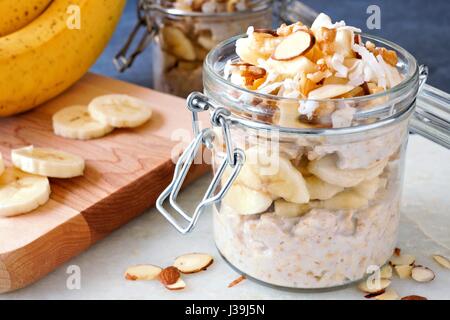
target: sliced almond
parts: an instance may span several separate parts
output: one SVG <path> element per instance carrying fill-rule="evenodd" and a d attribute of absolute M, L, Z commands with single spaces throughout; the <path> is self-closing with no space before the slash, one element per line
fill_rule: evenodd
<path fill-rule="evenodd" d="M 388 264 L 387 264 L 380 268 L 380 274 L 381 278 L 388 279 L 390 279 L 392 276 L 392 267 Z"/>
<path fill-rule="evenodd" d="M 277 37 L 279 36 L 276 30 L 268 29 L 258 28 L 260 29 L 255 29 L 253 34 L 257 36 L 260 34 L 264 35 L 262 36 L 269 35 L 273 37 Z"/>
<path fill-rule="evenodd" d="M 213 257 L 207 254 L 196 253 L 189 254 L 183 255 L 177 258 L 176 259 L 173 265 L 175 267 L 181 272 L 185 274 L 195 273 L 206 270 L 213 262 Z"/>
<path fill-rule="evenodd" d="M 413 268 L 413 266 L 407 265 L 397 265 L 399 266 L 394 266 L 396 272 L 398 276 L 402 279 L 406 279 L 411 277 L 411 273 Z"/>
<path fill-rule="evenodd" d="M 428 300 L 427 298 L 422 296 L 416 295 L 410 295 L 408 296 L 402 297 L 401 300 Z"/>
<path fill-rule="evenodd" d="M 136 281 L 137 280 L 153 280 L 157 279 L 160 274 L 162 270 L 161 268 L 153 265 L 135 265 L 137 266 L 132 266 L 127 269 L 125 273 L 125 278 L 128 280 Z"/>
<path fill-rule="evenodd" d="M 411 276 L 412 278 L 418 282 L 428 282 L 432 281 L 435 277 L 435 273 L 430 269 L 426 267 L 422 266 L 416 266 L 412 269 Z"/>
<path fill-rule="evenodd" d="M 170 285 L 166 285 L 165 287 L 170 290 L 181 290 L 185 288 L 186 286 L 186 285 L 182 278 L 179 278 L 175 283 Z"/>
<path fill-rule="evenodd" d="M 328 84 L 330 85 L 325 85 L 314 90 L 310 92 L 309 93 L 308 98 L 311 99 L 315 100 L 324 99 L 334 98 L 345 94 L 354 89 L 355 87 L 351 85 L 343 84 Z"/>
<path fill-rule="evenodd" d="M 414 256 L 405 254 L 401 255 L 395 255 L 395 254 L 391 257 L 390 262 L 393 266 L 400 265 L 413 265 L 415 261 L 416 258 Z"/>
<path fill-rule="evenodd" d="M 379 284 L 378 286 L 376 282 L 374 283 L 372 283 L 369 287 L 368 281 L 370 280 L 365 280 L 359 283 L 358 288 L 362 291 L 368 293 L 372 293 L 374 294 L 379 292 L 387 288 L 391 283 L 392 282 L 388 279 L 380 279 Z"/>
<path fill-rule="evenodd" d="M 390 288 L 387 288 L 384 293 L 381 294 L 376 296 L 375 297 L 376 300 L 399 300 L 400 298 L 396 291 Z"/>
<path fill-rule="evenodd" d="M 369 293 L 364 296 L 365 298 L 369 299 L 373 298 L 377 296 L 385 293 L 385 292 L 384 288 L 383 290 L 381 290 L 377 292 L 373 293 Z"/>
<path fill-rule="evenodd" d="M 277 46 L 273 55 L 274 60 L 282 61 L 286 61 L 294 59 L 306 53 L 313 47 L 315 43 L 315 39 L 313 35 L 306 31 L 300 30 L 289 35 Z"/>
<path fill-rule="evenodd" d="M 228 286 L 228 288 L 231 288 L 235 286 L 246 279 L 247 278 L 243 275 L 241 275 L 241 276 L 231 282 Z"/>
<path fill-rule="evenodd" d="M 171 266 L 162 270 L 159 276 L 160 281 L 166 286 L 175 284 L 178 281 L 180 277 L 180 271 L 175 267 Z"/>
<path fill-rule="evenodd" d="M 432 255 L 433 259 L 439 264 L 445 268 L 450 269 L 450 260 L 443 256 L 439 255 Z"/>

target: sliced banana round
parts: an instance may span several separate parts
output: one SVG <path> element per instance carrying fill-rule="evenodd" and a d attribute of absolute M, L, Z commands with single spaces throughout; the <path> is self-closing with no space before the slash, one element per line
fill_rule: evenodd
<path fill-rule="evenodd" d="M 27 213 L 34 210 L 48 201 L 51 192 L 48 178 L 29 174 L 11 167 L 6 169 L 4 173 L 0 177 L 0 217 L 11 217 Z"/>
<path fill-rule="evenodd" d="M 248 149 L 246 153 L 247 159 L 246 161 L 253 167 L 253 172 L 257 173 L 265 186 L 267 191 L 275 197 L 282 198 L 287 201 L 299 204 L 308 203 L 310 199 L 310 197 L 305 180 L 302 175 L 288 159 L 282 157 L 277 154 L 269 155 L 263 150 L 258 150 L 258 148 Z"/>
<path fill-rule="evenodd" d="M 85 166 L 85 162 L 81 157 L 65 152 L 48 148 L 36 148 L 32 146 L 28 147 L 12 150 L 11 157 L 14 166 L 26 172 L 43 176 L 55 178 L 70 178 L 83 175 Z"/>
<path fill-rule="evenodd" d="M 54 114 L 53 119 L 53 125 L 54 133 L 62 137 L 72 139 L 87 140 L 102 137 L 113 131 L 113 127 L 107 124 L 96 121 L 90 115 L 87 106 L 78 105 L 67 107 Z"/>
<path fill-rule="evenodd" d="M 355 192 L 350 190 L 348 191 L 344 191 L 338 194 L 332 198 L 321 202 L 322 207 L 326 209 L 333 210 L 357 210 L 368 206 L 368 200 Z"/>
<path fill-rule="evenodd" d="M 95 120 L 103 124 L 109 125 L 113 127 L 122 128 L 127 127 L 132 128 L 137 127 L 147 122 L 152 117 L 152 109 L 145 101 L 126 95 L 114 94 L 116 95 L 108 95 L 97 97 L 89 104 L 88 109 L 91 117 Z"/>
<path fill-rule="evenodd" d="M 253 190 L 244 186 L 238 185 L 233 185 L 227 193 L 222 202 L 227 205 L 241 215 L 250 215 L 262 213 L 266 211 L 272 204 L 272 200 L 271 196 L 265 193 L 259 191 Z"/>
<path fill-rule="evenodd" d="M 387 163 L 387 159 L 378 162 L 369 168 L 361 169 L 339 169 L 336 164 L 337 160 L 334 155 L 329 155 L 320 159 L 310 162 L 307 169 L 322 180 L 330 184 L 343 187 L 353 187 L 359 184 L 365 180 L 370 180 L 380 175 L 384 169 Z"/>
<path fill-rule="evenodd" d="M 5 169 L 3 160 L 2 155 L 0 152 L 0 176 L 2 175 Z"/>
<path fill-rule="evenodd" d="M 307 187 L 310 195 L 310 200 L 325 200 L 329 199 L 333 197 L 340 192 L 345 189 L 342 187 L 330 184 L 314 176 L 310 176 L 305 178 Z"/>
<path fill-rule="evenodd" d="M 186 35 L 179 29 L 175 27 L 169 26 L 164 26 L 161 31 L 163 48 L 167 51 L 172 54 L 178 58 L 189 61 L 194 61 L 196 58 L 196 54 L 195 47 Z"/>

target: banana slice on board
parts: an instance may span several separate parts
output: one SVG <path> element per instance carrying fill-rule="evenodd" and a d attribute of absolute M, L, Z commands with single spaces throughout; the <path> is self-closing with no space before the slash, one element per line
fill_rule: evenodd
<path fill-rule="evenodd" d="M 101 123 L 93 119 L 90 115 L 87 106 L 77 105 L 64 108 L 53 115 L 53 125 L 54 133 L 59 136 L 70 139 L 87 140 L 102 137 L 113 131 L 113 127 L 107 124 Z"/>
<path fill-rule="evenodd" d="M 253 190 L 244 186 L 238 185 L 233 185 L 227 193 L 222 202 L 227 205 L 236 211 L 239 215 L 250 215 L 262 213 L 266 211 L 272 204 L 272 200 L 271 196 L 265 193 L 259 191 Z"/>
<path fill-rule="evenodd" d="M 2 155 L 0 152 L 0 176 L 2 175 L 5 169 L 3 160 Z"/>
<path fill-rule="evenodd" d="M 104 124 L 119 128 L 127 127 L 132 128 L 137 127 L 147 122 L 152 117 L 152 109 L 145 101 L 126 95 L 117 94 L 108 95 L 97 97 L 89 104 L 88 109 L 91 117 L 97 121 Z"/>
<path fill-rule="evenodd" d="M 36 148 L 32 146 L 28 147 L 12 150 L 11 157 L 14 166 L 26 172 L 33 174 L 55 178 L 70 178 L 83 175 L 85 165 L 85 161 L 80 157 L 72 154 L 57 150 L 48 148 Z"/>
<path fill-rule="evenodd" d="M 29 174 L 11 167 L 6 169 L 4 173 L 0 177 L 0 217 L 11 217 L 27 213 L 34 210 L 48 201 L 51 192 L 48 178 Z"/>
<path fill-rule="evenodd" d="M 308 166 L 308 170 L 322 180 L 330 184 L 343 187 L 353 187 L 359 184 L 363 181 L 372 179 L 380 175 L 386 166 L 388 160 L 381 160 L 369 168 L 361 169 L 339 169 L 336 164 L 337 160 L 334 155 L 329 155 L 317 160 L 311 161 Z"/>

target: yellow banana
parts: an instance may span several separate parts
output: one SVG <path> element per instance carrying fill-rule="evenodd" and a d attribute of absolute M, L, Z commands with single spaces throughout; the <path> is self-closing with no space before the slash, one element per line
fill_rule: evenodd
<path fill-rule="evenodd" d="M 53 0 L 0 0 L 0 37 L 6 35 L 10 34 L 22 28 L 37 18 L 48 6 Z"/>
<path fill-rule="evenodd" d="M 28 110 L 54 97 L 62 92 L 83 76 L 101 53 L 111 37 L 125 4 L 125 0 L 54 0 L 44 13 L 24 28 L 12 34 L 0 38 L 0 118 Z"/>

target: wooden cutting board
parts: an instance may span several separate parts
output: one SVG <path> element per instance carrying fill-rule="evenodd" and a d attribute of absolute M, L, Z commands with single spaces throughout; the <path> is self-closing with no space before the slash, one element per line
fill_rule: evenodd
<path fill-rule="evenodd" d="M 12 218 L 0 218 L 0 293 L 15 290 L 26 286 L 40 279 L 61 264 L 85 250 L 93 244 L 155 204 L 156 198 L 170 182 L 175 167 L 171 159 L 172 150 L 180 145 L 180 141 L 173 141 L 172 135 L 175 131 L 177 136 L 191 137 L 191 116 L 185 106 L 185 100 L 112 79 L 88 73 L 84 78 L 59 97 L 28 113 L 0 120 L 0 151 L 9 166 L 11 149 L 31 145 L 61 149 L 82 156 L 86 161 L 85 176 L 73 179 L 51 179 L 52 194 L 49 202 L 30 214 Z M 93 97 L 111 93 L 124 93 L 147 100 L 153 105 L 154 114 L 150 122 L 136 129 L 120 129 L 101 139 L 86 141 L 69 140 L 56 136 L 52 133 L 51 116 L 58 110 L 66 106 L 77 104 L 87 104 Z M 205 165 L 193 166 L 188 182 L 200 176 L 210 169 Z"/>

